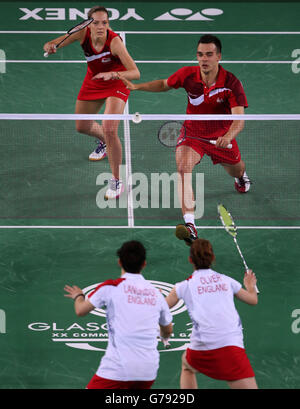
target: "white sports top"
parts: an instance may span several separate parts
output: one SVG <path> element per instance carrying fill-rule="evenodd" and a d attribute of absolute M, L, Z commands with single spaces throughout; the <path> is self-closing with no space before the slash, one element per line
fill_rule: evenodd
<path fill-rule="evenodd" d="M 185 303 L 193 325 L 189 348 L 193 350 L 210 350 L 228 346 L 236 346 L 244 348 L 242 326 L 240 318 L 234 303 L 234 295 L 243 287 L 237 281 L 225 275 L 216 272 L 210 269 L 202 269 L 194 271 L 190 278 L 184 281 L 177 283 L 175 287 L 178 298 L 183 299 Z"/>
<path fill-rule="evenodd" d="M 89 296 L 89 301 L 97 308 L 106 307 L 106 315 L 109 337 L 108 346 L 96 374 L 101 377 L 108 379 L 125 381 L 136 380 L 155 380 L 159 364 L 159 354 L 157 348 L 158 338 L 158 324 L 166 326 L 172 322 L 172 316 L 163 295 L 148 281 L 140 274 L 125 273 L 121 278 L 114 280 L 108 280 L 98 286 L 94 292 Z"/>

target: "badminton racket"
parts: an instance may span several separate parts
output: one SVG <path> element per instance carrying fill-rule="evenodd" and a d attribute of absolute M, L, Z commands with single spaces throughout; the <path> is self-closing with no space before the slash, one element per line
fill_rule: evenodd
<path fill-rule="evenodd" d="M 166 349 L 170 348 L 171 344 L 169 342 L 169 338 L 165 338 L 161 337 L 160 338 L 163 344 L 165 349 Z"/>
<path fill-rule="evenodd" d="M 217 207 L 219 216 L 222 223 L 226 231 L 233 237 L 236 247 L 243 262 L 245 268 L 248 273 L 249 269 L 244 257 L 238 244 L 237 239 L 237 228 L 231 215 L 228 210 L 227 210 L 223 204 L 219 204 Z M 256 292 L 259 293 L 257 286 L 255 286 Z"/>
<path fill-rule="evenodd" d="M 56 49 L 71 35 L 79 31 L 80 31 L 89 25 L 95 19 L 91 18 L 90 19 L 84 20 L 80 23 L 71 28 L 67 31 L 67 35 L 59 43 L 55 45 L 55 49 Z M 44 52 L 44 57 L 48 57 L 49 53 L 48 52 Z"/>
<path fill-rule="evenodd" d="M 193 139 L 212 144 L 212 145 L 216 145 L 216 140 L 208 139 L 197 137 L 187 135 L 186 128 L 181 122 L 177 121 L 168 121 L 163 124 L 159 129 L 158 134 L 158 138 L 160 142 L 164 146 L 173 148 L 179 146 L 187 139 Z M 232 144 L 228 144 L 227 146 L 228 150 L 232 148 Z"/>

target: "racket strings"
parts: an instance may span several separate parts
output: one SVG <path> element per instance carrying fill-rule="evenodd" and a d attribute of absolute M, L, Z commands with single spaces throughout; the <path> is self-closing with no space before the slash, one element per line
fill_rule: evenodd
<path fill-rule="evenodd" d="M 72 34 L 83 29 L 90 24 L 93 20 L 93 18 L 89 19 L 81 23 L 80 23 L 72 28 L 67 32 L 70 34 Z"/>

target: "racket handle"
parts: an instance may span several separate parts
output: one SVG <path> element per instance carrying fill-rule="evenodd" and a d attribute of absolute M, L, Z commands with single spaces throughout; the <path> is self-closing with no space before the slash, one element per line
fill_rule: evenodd
<path fill-rule="evenodd" d="M 45 51 L 44 56 L 46 59 L 49 55 L 49 53 L 47 52 L 46 53 Z M 57 45 L 55 45 L 54 49 L 55 51 L 60 43 Z"/>
<path fill-rule="evenodd" d="M 214 145 L 216 145 L 216 140 L 209 140 L 210 143 Z M 226 147 L 226 148 L 231 149 L 232 148 L 232 144 L 228 144 Z"/>
<path fill-rule="evenodd" d="M 161 341 L 163 342 L 164 346 L 166 349 L 170 348 L 170 346 L 171 346 L 169 342 L 169 338 L 166 338 L 160 337 Z"/>

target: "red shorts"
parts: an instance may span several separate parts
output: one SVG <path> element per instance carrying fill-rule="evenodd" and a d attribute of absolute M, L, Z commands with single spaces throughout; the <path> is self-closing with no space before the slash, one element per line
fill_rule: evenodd
<path fill-rule="evenodd" d="M 95 100 L 104 99 L 113 96 L 122 99 L 125 103 L 129 96 L 130 92 L 121 80 L 112 80 L 108 81 L 96 80 L 92 80 L 90 75 L 86 75 L 78 95 L 77 100 Z"/>
<path fill-rule="evenodd" d="M 95 374 L 92 378 L 87 386 L 87 389 L 150 389 L 152 385 L 154 382 L 154 380 L 150 381 L 123 381 L 106 379 L 98 376 Z"/>
<path fill-rule="evenodd" d="M 214 379 L 220 380 L 231 381 L 254 377 L 255 375 L 245 351 L 245 349 L 234 346 L 227 346 L 219 349 L 200 351 L 192 350 L 188 348 L 186 352 L 186 359 L 189 364 L 190 365 L 199 372 Z"/>
<path fill-rule="evenodd" d="M 208 142 L 203 142 L 199 140 L 187 138 L 177 147 L 184 146 L 189 146 L 199 154 L 202 158 L 205 154 L 209 156 L 214 164 L 222 163 L 229 164 L 236 164 L 240 162 L 241 156 L 238 145 L 235 139 L 231 140 L 232 145 L 232 149 L 222 148 L 217 148 L 213 145 Z M 179 140 L 182 138 L 180 137 L 177 139 Z"/>

